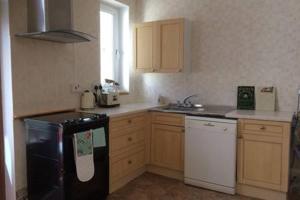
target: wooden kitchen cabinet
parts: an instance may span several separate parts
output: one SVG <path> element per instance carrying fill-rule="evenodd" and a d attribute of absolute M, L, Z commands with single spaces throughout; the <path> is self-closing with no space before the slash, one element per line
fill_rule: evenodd
<path fill-rule="evenodd" d="M 176 170 L 183 171 L 183 141 L 184 131 L 182 127 L 170 126 L 166 125 L 152 124 L 151 147 L 151 164 L 158 166 L 167 168 L 172 170 Z"/>
<path fill-rule="evenodd" d="M 134 29 L 134 45 L 135 65 L 137 70 L 143 72 L 180 72 L 183 70 L 184 60 L 184 19 L 173 19 L 169 20 L 165 20 L 152 22 L 148 22 L 136 25 Z"/>
<path fill-rule="evenodd" d="M 150 141 L 150 162 L 147 167 L 147 171 L 164 176 L 180 180 L 183 180 L 184 160 L 184 115 L 180 114 L 157 112 L 152 112 L 151 115 L 152 127 Z"/>
<path fill-rule="evenodd" d="M 134 58 L 136 69 L 145 72 L 153 72 L 154 70 L 154 50 L 155 42 L 154 44 L 155 38 L 154 39 L 155 33 L 155 24 L 151 22 L 146 22 L 148 23 L 144 23 L 135 25 L 134 38 L 134 50 L 135 60 Z"/>
<path fill-rule="evenodd" d="M 146 165 L 149 159 L 148 155 L 149 153 L 148 142 L 150 135 L 151 128 L 150 127 L 150 117 L 148 112 L 142 112 L 138 113 L 122 116 L 118 117 L 111 117 L 109 124 L 109 150 L 110 172 L 110 193 L 118 189 L 126 184 L 146 171 Z"/>
<path fill-rule="evenodd" d="M 259 196 L 253 196 L 266 199 L 284 199 L 288 190 L 289 160 L 290 127 L 290 123 L 255 120 L 239 120 L 238 157 L 238 185 L 239 183 L 238 191 L 240 194 L 249 195 L 259 194 Z"/>

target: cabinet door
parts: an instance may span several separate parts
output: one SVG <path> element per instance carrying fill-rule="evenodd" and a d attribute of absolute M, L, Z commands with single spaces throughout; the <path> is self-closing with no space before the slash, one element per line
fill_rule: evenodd
<path fill-rule="evenodd" d="M 153 68 L 153 58 L 154 38 L 154 23 L 150 22 L 146 23 L 138 24 L 135 26 L 134 35 L 134 52 L 135 58 L 134 58 L 136 69 L 143 72 L 150 72 L 154 71 Z"/>
<path fill-rule="evenodd" d="M 282 139 L 283 138 L 254 135 L 245 134 L 238 140 L 238 182 L 244 184 L 260 187 L 264 188 L 277 190 L 287 192 L 287 187 L 286 164 L 288 161 L 285 150 L 284 149 L 288 148 Z"/>
<path fill-rule="evenodd" d="M 161 72 L 178 72 L 182 71 L 183 67 L 184 44 L 184 19 L 175 19 L 173 20 L 167 20 L 156 22 L 158 23 L 157 30 L 157 46 L 160 47 L 156 49 L 157 55 L 157 59 L 155 65 L 159 68 L 158 71 Z"/>
<path fill-rule="evenodd" d="M 183 171 L 183 133 L 184 131 L 182 127 L 178 127 L 165 125 L 160 125 L 155 124 L 152 125 L 151 146 L 151 164 L 170 169 Z"/>

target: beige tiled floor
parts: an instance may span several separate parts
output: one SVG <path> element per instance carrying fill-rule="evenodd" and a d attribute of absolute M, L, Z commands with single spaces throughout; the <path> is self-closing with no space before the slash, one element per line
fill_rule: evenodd
<path fill-rule="evenodd" d="M 236 196 L 229 195 L 199 188 L 188 186 L 179 181 L 148 173 L 145 173 L 124 187 L 109 196 L 108 200 L 253 200 L 252 198 L 244 197 L 236 195 Z"/>

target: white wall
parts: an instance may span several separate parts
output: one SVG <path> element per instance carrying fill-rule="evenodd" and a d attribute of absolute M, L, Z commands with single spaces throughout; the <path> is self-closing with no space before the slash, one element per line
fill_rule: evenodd
<path fill-rule="evenodd" d="M 71 44 L 64 44 L 20 38 L 15 37 L 14 34 L 20 32 L 26 32 L 27 28 L 27 18 L 26 1 L 11 0 L 10 10 L 11 26 L 12 57 L 13 79 L 14 115 L 17 116 L 62 109 L 75 108 L 79 107 L 80 100 L 79 95 L 71 92 L 71 84 L 76 82 L 80 84 L 82 88 L 89 89 L 94 81 L 99 81 L 100 75 L 99 40 L 98 39 L 99 31 L 99 12 L 100 0 L 90 0 L 86 1 L 80 0 L 74 0 L 74 21 L 75 29 L 80 31 L 85 32 L 97 37 L 97 39 L 89 43 Z M 26 187 L 26 163 L 25 140 L 25 131 L 23 122 L 20 120 L 15 120 L 14 125 L 15 131 L 14 135 L 15 139 L 16 169 L 16 184 L 17 190 Z M 130 95 L 122 96 L 121 103 L 128 103 L 136 100 L 136 91 L 133 85 L 133 79 L 131 79 Z M 131 5 L 131 1 L 124 1 Z"/>
<path fill-rule="evenodd" d="M 253 0 L 249 1 L 237 0 L 138 0 L 136 6 L 136 21 L 141 22 L 179 17 L 183 17 L 191 22 L 191 60 L 192 66 L 190 72 L 179 74 L 145 74 L 138 77 L 142 82 L 140 90 L 148 101 L 156 101 L 159 94 L 168 97 L 174 101 L 190 94 L 200 93 L 202 103 L 236 105 L 237 85 L 275 86 L 278 90 L 278 109 L 295 111 L 297 99 L 297 89 L 300 85 L 300 55 L 300 33 L 300 0 Z"/>
<path fill-rule="evenodd" d="M 16 116 L 49 111 L 62 109 L 75 108 L 79 107 L 79 94 L 73 94 L 71 91 L 71 84 L 77 82 L 84 88 L 89 88 L 92 82 L 99 79 L 100 75 L 99 62 L 99 49 L 98 40 L 89 43 L 73 44 L 62 44 L 14 37 L 15 33 L 27 31 L 27 18 L 26 1 L 11 0 L 10 10 L 11 26 L 12 58 L 13 80 L 14 114 Z M 85 32 L 98 37 L 99 29 L 99 19 L 98 15 L 99 5 L 99 0 L 92 0 L 86 1 L 83 5 L 81 0 L 76 0 L 74 3 L 74 15 L 75 27 L 80 31 Z M 16 185 L 17 189 L 23 188 L 26 184 L 26 163 L 25 140 L 25 131 L 23 122 L 16 119 L 14 124 L 15 130 L 15 141 L 16 145 L 15 149 L 16 157 Z"/>

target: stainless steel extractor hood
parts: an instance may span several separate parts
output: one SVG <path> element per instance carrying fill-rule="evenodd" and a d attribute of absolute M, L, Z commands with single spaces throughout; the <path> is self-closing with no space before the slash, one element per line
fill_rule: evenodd
<path fill-rule="evenodd" d="M 28 33 L 19 33 L 15 36 L 22 37 L 44 40 L 63 43 L 67 43 L 86 42 L 96 38 L 88 34 L 74 30 L 73 28 L 72 5 L 72 0 L 28 0 L 27 4 L 28 10 Z"/>

